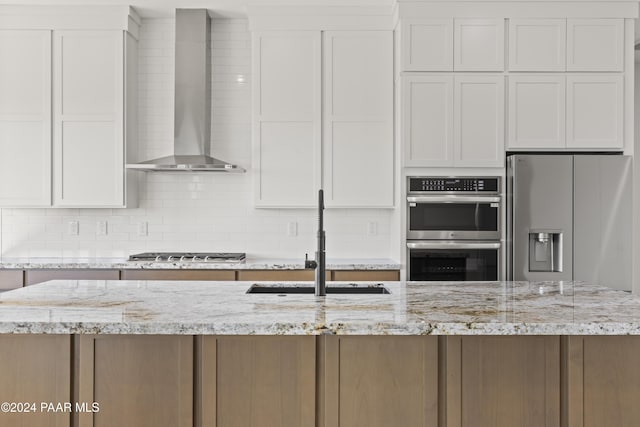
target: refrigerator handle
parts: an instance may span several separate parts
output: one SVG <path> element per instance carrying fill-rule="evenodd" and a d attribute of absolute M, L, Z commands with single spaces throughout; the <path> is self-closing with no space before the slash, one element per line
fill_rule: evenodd
<path fill-rule="evenodd" d="M 506 204 L 505 208 L 506 212 L 506 229 L 505 244 L 506 248 L 505 252 L 506 270 L 506 280 L 513 280 L 513 228 L 513 207 L 515 202 L 513 189 L 515 172 L 515 157 L 511 156 L 507 157 L 506 166 L 506 178 L 505 182 Z"/>

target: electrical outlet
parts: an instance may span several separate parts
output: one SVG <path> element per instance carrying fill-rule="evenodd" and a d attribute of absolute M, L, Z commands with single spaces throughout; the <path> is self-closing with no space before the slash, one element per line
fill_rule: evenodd
<path fill-rule="evenodd" d="M 70 236 L 75 236 L 79 235 L 79 222 L 76 220 L 72 220 L 67 223 L 67 234 Z"/>
<path fill-rule="evenodd" d="M 96 234 L 99 236 L 106 236 L 108 233 L 108 228 L 107 221 L 97 221 L 96 228 Z"/>
<path fill-rule="evenodd" d="M 148 234 L 148 222 L 146 221 L 141 221 L 138 225 L 138 236 L 147 236 Z"/>
<path fill-rule="evenodd" d="M 369 221 L 367 224 L 367 236 L 376 236 L 377 234 L 377 222 L 375 221 Z"/>
<path fill-rule="evenodd" d="M 287 236 L 290 237 L 296 237 L 298 233 L 297 221 L 291 221 L 287 223 Z"/>

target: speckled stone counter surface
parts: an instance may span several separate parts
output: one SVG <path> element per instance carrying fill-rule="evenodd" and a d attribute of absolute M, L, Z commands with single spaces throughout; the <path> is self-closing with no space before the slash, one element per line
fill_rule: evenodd
<path fill-rule="evenodd" d="M 338 334 L 369 335 L 607 335 L 640 334 L 640 299 L 627 293 L 579 282 L 392 282 L 384 283 L 391 293 L 387 295 L 330 295 L 325 297 L 303 294 L 273 295 L 245 293 L 253 282 L 97 281 L 52 281 L 0 294 L 0 333 L 102 334 L 277 335 Z M 338 282 L 335 286 L 357 286 Z M 297 286 L 313 286 L 309 281 Z"/>
<path fill-rule="evenodd" d="M 130 262 L 123 258 L 4 258 L 0 259 L 0 269 L 132 269 L 199 269 L 248 270 L 252 269 L 259 270 L 289 270 L 304 269 L 304 258 L 297 259 L 257 258 L 247 257 L 246 261 L 241 263 L 209 263 L 187 262 L 152 262 L 142 261 Z M 400 270 L 400 264 L 390 259 L 329 259 L 327 261 L 327 269 L 334 270 Z"/>

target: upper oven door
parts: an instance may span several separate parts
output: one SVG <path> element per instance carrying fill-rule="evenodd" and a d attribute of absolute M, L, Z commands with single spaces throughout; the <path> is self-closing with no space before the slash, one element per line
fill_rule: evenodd
<path fill-rule="evenodd" d="M 500 196 L 429 196 L 408 196 L 407 223 L 407 239 L 441 239 L 472 240 L 497 240 L 501 239 Z"/>

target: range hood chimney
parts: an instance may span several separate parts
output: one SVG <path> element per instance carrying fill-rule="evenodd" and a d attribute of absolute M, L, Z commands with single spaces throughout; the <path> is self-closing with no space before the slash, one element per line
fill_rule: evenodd
<path fill-rule="evenodd" d="M 175 70 L 174 144 L 174 154 L 134 164 L 126 164 L 127 169 L 135 169 L 145 171 L 181 171 L 244 172 L 244 169 L 236 165 L 211 157 L 209 151 L 210 144 L 211 96 L 211 62 L 210 37 L 211 21 L 207 9 L 176 9 Z"/>

